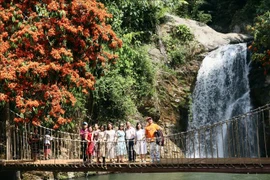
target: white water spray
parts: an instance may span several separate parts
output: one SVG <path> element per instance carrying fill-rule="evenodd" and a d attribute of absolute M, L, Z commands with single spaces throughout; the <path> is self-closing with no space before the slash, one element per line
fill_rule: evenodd
<path fill-rule="evenodd" d="M 213 124 L 219 121 L 223 121 L 231 118 L 237 115 L 243 114 L 251 110 L 249 90 L 249 79 L 248 81 L 249 67 L 247 61 L 247 51 L 246 44 L 242 44 L 230 45 L 223 46 L 210 53 L 203 61 L 197 76 L 197 79 L 194 91 L 192 95 L 192 120 L 189 124 L 189 130 L 195 129 L 207 125 Z M 222 138 L 226 138 L 226 129 L 225 125 L 215 132 L 213 132 L 211 142 L 209 144 L 209 138 L 206 134 L 203 142 L 198 143 L 198 139 L 193 141 L 197 141 L 194 146 L 193 151 L 189 151 L 189 156 L 202 157 L 211 157 L 211 154 L 217 157 L 223 157 L 227 156 L 222 143 Z M 201 151 L 197 151 L 199 147 Z"/>

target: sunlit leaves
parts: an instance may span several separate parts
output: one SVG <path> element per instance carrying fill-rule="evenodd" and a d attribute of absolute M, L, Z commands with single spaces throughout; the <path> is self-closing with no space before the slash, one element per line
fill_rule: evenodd
<path fill-rule="evenodd" d="M 11 102 L 15 112 L 20 115 L 14 119 L 17 122 L 31 122 L 36 125 L 42 123 L 54 125 L 55 128 L 71 122 L 73 116 L 74 108 L 69 108 L 76 106 L 77 101 L 76 97 L 82 97 L 78 94 L 85 94 L 94 89 L 95 79 L 95 74 L 90 73 L 96 69 L 116 62 L 117 55 L 110 52 L 122 46 L 122 42 L 116 35 L 107 21 L 113 16 L 106 12 L 104 5 L 94 0 L 75 0 L 71 1 L 67 0 L 48 0 L 44 1 L 32 0 L 26 0 L 22 2 L 18 1 L 4 2 L 0 0 L 0 66 L 0 102 Z"/>
<path fill-rule="evenodd" d="M 254 36 L 254 40 L 252 44 L 249 47 L 249 49 L 253 52 L 252 57 L 253 60 L 261 63 L 265 70 L 265 74 L 268 73 L 270 66 L 270 10 L 262 15 L 255 18 L 255 21 L 253 26 L 249 26 L 248 29 L 252 34 Z"/>

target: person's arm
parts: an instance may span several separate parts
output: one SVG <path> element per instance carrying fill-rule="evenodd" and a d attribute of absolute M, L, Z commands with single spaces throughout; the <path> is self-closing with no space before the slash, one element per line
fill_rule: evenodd
<path fill-rule="evenodd" d="M 132 134 L 134 139 L 135 139 L 136 133 L 136 132 L 135 128 L 132 128 Z"/>
<path fill-rule="evenodd" d="M 83 130 L 79 130 L 81 131 L 79 132 L 81 137 L 82 137 L 84 133 L 83 134 Z"/>
<path fill-rule="evenodd" d="M 116 131 L 115 134 L 115 139 L 114 137 L 115 141 L 116 143 L 118 140 L 119 135 L 118 137 L 118 131 Z"/>
<path fill-rule="evenodd" d="M 39 140 L 39 139 L 38 135 L 35 135 L 32 139 L 33 142 L 38 142 Z"/>
<path fill-rule="evenodd" d="M 145 140 L 146 138 L 145 129 L 143 129 L 142 136 L 142 140 Z"/>
<path fill-rule="evenodd" d="M 92 131 L 91 140 L 92 143 L 94 141 L 94 137 L 95 135 L 94 131 Z"/>
<path fill-rule="evenodd" d="M 135 132 L 134 142 L 136 145 L 137 141 L 137 133 Z"/>
<path fill-rule="evenodd" d="M 104 141 L 108 141 L 109 137 L 109 133 L 108 135 L 107 131 L 108 130 L 104 131 Z"/>
<path fill-rule="evenodd" d="M 156 130 L 163 130 L 160 126 L 156 124 Z"/>

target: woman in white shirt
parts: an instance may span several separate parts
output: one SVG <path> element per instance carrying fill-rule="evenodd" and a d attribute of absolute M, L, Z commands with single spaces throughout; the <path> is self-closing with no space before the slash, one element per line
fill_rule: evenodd
<path fill-rule="evenodd" d="M 109 161 L 112 163 L 114 162 L 115 154 L 115 130 L 113 130 L 113 126 L 112 123 L 108 123 L 107 130 L 105 131 L 106 137 L 106 143 L 107 141 L 106 148 L 106 157 L 111 160 Z"/>
<path fill-rule="evenodd" d="M 140 122 L 139 121 L 136 125 L 135 140 L 135 148 L 134 148 L 136 152 L 136 154 L 140 155 L 141 162 L 145 163 L 146 161 L 146 156 L 147 150 L 146 146 L 145 131 L 146 130 L 142 129 L 142 126 Z"/>

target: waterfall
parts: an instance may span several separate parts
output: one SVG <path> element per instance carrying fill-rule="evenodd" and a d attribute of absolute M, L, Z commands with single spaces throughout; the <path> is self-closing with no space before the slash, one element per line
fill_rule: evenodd
<path fill-rule="evenodd" d="M 223 46 L 211 52 L 203 61 L 197 76 L 197 79 L 194 91 L 192 95 L 191 119 L 188 129 L 190 130 L 198 128 L 202 126 L 213 124 L 219 121 L 227 120 L 237 115 L 243 114 L 251 110 L 249 82 L 248 78 L 249 70 L 247 59 L 247 52 L 246 43 Z M 222 139 L 228 138 L 226 132 L 228 127 L 223 126 L 213 132 L 211 142 L 210 141 L 210 132 L 206 131 L 203 138 L 204 140 L 196 138 L 190 139 L 193 143 L 195 147 L 191 150 L 189 150 L 189 156 L 202 157 L 211 157 L 211 154 L 217 157 L 227 157 L 228 153 L 222 145 Z M 198 148 L 201 150 L 198 152 Z M 200 147 L 198 147 L 199 143 Z"/>

